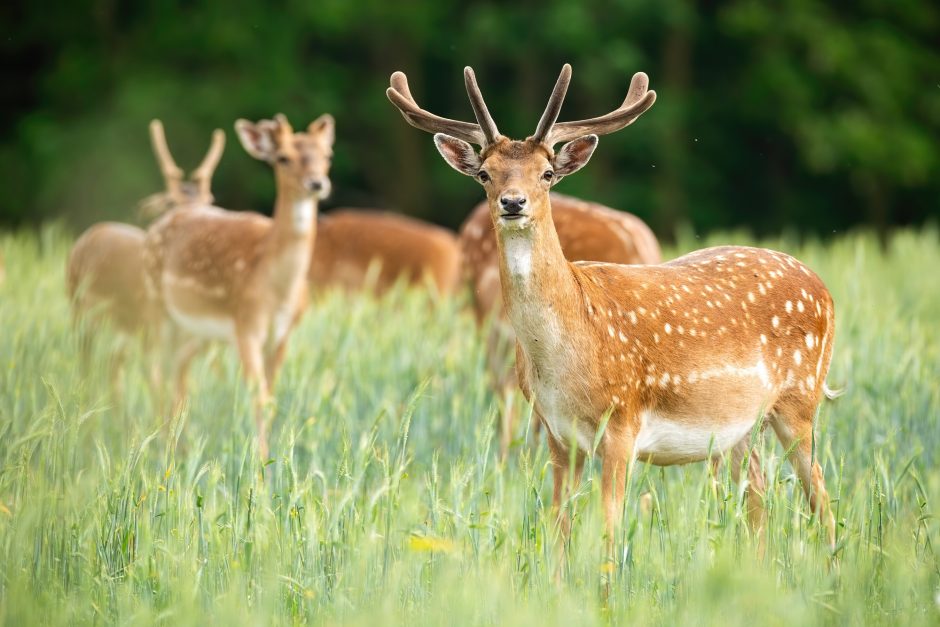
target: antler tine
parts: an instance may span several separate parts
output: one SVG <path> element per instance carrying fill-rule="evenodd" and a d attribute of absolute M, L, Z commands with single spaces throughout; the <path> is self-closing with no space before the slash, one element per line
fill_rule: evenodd
<path fill-rule="evenodd" d="M 226 139 L 225 134 L 221 129 L 215 129 L 212 135 L 210 147 L 203 160 L 191 176 L 192 180 L 196 182 L 202 202 L 209 203 L 213 202 L 213 196 L 211 192 L 211 181 L 223 153 Z"/>
<path fill-rule="evenodd" d="M 626 98 L 619 108 L 603 116 L 585 120 L 557 123 L 548 135 L 545 143 L 552 145 L 590 134 L 603 135 L 615 132 L 633 123 L 638 117 L 652 106 L 656 99 L 656 92 L 648 89 L 649 78 L 644 72 L 638 72 L 633 76 Z"/>
<path fill-rule="evenodd" d="M 184 173 L 176 164 L 169 150 L 165 136 L 164 128 L 160 120 L 154 118 L 150 125 L 150 131 L 152 147 L 166 186 L 166 198 L 182 199 L 182 181 Z"/>
<path fill-rule="evenodd" d="M 492 117 L 489 112 L 476 80 L 474 72 L 471 67 L 467 66 L 464 70 L 465 84 L 473 110 L 487 143 L 490 144 L 496 142 L 500 136 L 498 129 Z"/>
<path fill-rule="evenodd" d="M 274 117 L 274 121 L 277 123 L 279 132 L 283 134 L 288 136 L 293 134 L 293 129 L 286 116 L 282 113 L 277 113 Z"/>
<path fill-rule="evenodd" d="M 479 124 L 460 121 L 444 118 L 431 113 L 419 107 L 411 94 L 405 74 L 401 72 L 396 72 L 391 75 L 390 82 L 390 87 L 386 90 L 386 94 L 391 103 L 398 109 L 408 123 L 418 129 L 433 133 L 445 133 L 462 140 L 482 146 L 488 144 L 485 135 Z"/>
<path fill-rule="evenodd" d="M 534 134 L 533 139 L 540 142 L 545 141 L 557 120 L 570 82 L 572 70 L 570 64 L 564 64 L 548 102 Z"/>
<path fill-rule="evenodd" d="M 151 141 L 155 156 L 168 188 L 178 185 L 183 176 L 183 172 L 176 164 L 170 153 L 166 140 L 163 126 L 161 120 L 155 119 L 150 122 Z"/>

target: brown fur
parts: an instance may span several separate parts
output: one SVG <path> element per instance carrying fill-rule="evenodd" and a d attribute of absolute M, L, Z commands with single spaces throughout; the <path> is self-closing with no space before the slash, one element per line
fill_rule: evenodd
<path fill-rule="evenodd" d="M 477 131 L 470 125 L 438 118 L 416 106 L 403 75 L 395 73 L 387 95 L 413 125 L 435 132 L 436 148 L 453 168 L 477 179 L 485 188 L 497 237 L 504 302 L 517 338 L 517 371 L 523 392 L 548 430 L 554 473 L 554 500 L 563 532 L 569 524 L 561 506 L 571 488 L 566 483 L 572 458 L 576 480 L 586 455 L 596 451 L 603 459 L 602 490 L 609 540 L 620 521 L 627 473 L 636 458 L 663 465 L 695 461 L 726 453 L 734 460 L 745 460 L 751 428 L 765 417 L 789 452 L 812 508 L 826 525 L 830 544 L 834 544 L 834 524 L 815 450 L 812 418 L 824 392 L 835 330 L 832 298 L 819 278 L 794 258 L 773 251 L 739 247 L 710 248 L 661 265 L 646 266 L 566 261 L 553 221 L 549 188 L 588 163 L 600 134 L 611 133 L 632 123 L 656 101 L 645 74 L 635 74 L 623 105 L 609 114 L 588 120 L 555 124 L 572 70 L 565 65 L 534 137 L 519 142 Z M 759 484 L 748 487 L 748 512 L 759 530 L 762 519 Z M 476 114 L 485 107 L 467 83 Z M 760 471 L 755 454 L 749 458 L 749 473 Z M 450 127 L 462 133 L 462 138 L 440 133 Z M 555 155 L 550 149 L 555 143 L 569 140 Z M 479 154 L 466 141 L 484 146 Z M 599 434 L 605 415 L 610 417 Z"/>
<path fill-rule="evenodd" d="M 145 284 L 144 251 L 145 232 L 137 227 L 120 223 L 107 222 L 94 225 L 79 237 L 71 250 L 66 269 L 68 295 L 73 305 L 73 316 L 76 323 L 82 322 L 82 350 L 87 354 L 96 331 L 104 322 L 122 334 L 139 336 L 147 346 L 154 340 L 161 320 L 158 303 L 150 296 Z M 139 212 L 147 220 L 171 208 L 211 203 L 210 181 L 224 148 L 224 134 L 218 129 L 214 132 L 210 148 L 199 167 L 191 175 L 192 181 L 182 181 L 184 173 L 174 163 L 167 146 L 160 120 L 153 120 L 150 126 L 152 146 L 164 180 L 165 190 L 142 201 Z M 152 392 L 157 395 L 161 377 L 158 364 L 153 362 L 150 375 Z M 123 362 L 121 354 L 114 361 L 114 380 Z"/>
<path fill-rule="evenodd" d="M 470 288 L 472 302 L 478 323 L 482 324 L 490 315 L 494 317 L 487 342 L 488 360 L 495 386 L 505 400 L 501 418 L 500 455 L 506 457 L 515 429 L 515 413 L 511 404 L 511 390 L 518 386 L 514 369 L 507 367 L 506 348 L 515 345 L 515 336 L 505 314 L 499 274 L 499 260 L 495 231 L 488 204 L 485 200 L 476 206 L 459 231 L 463 280 Z M 661 262 L 661 251 L 656 237 L 645 223 L 634 215 L 560 194 L 551 193 L 552 217 L 565 258 L 571 261 L 587 260 L 631 264 L 655 264 Z"/>
<path fill-rule="evenodd" d="M 459 253 L 456 238 L 449 230 L 399 214 L 365 210 L 337 209 L 320 217 L 313 256 L 308 276 L 312 287 L 338 287 L 351 291 L 365 290 L 371 265 L 378 264 L 374 288 L 381 295 L 401 279 L 412 285 L 420 285 L 430 280 L 439 294 L 451 294 L 456 287 L 459 268 Z"/>
<path fill-rule="evenodd" d="M 73 311 L 76 318 L 92 316 L 99 322 L 106 319 L 118 330 L 131 334 L 140 332 L 152 322 L 148 313 L 152 308 L 153 301 L 149 298 L 143 279 L 143 244 L 146 233 L 138 227 L 114 222 L 105 222 L 94 225 L 82 234 L 71 249 L 67 264 L 67 292 L 73 304 Z"/>
<path fill-rule="evenodd" d="M 607 206 L 552 192 L 551 197 L 552 217 L 564 255 L 570 261 L 598 261 L 629 264 L 658 264 L 662 259 L 659 243 L 652 231 L 641 219 L 629 213 L 612 209 Z M 471 287 L 474 310 L 481 324 L 490 315 L 505 316 L 502 306 L 502 295 L 499 279 L 499 266 L 495 232 L 487 200 L 483 201 L 474 208 L 459 230 L 458 239 L 460 248 L 462 280 Z"/>
<path fill-rule="evenodd" d="M 671 429 L 690 433 L 721 429 L 763 412 L 786 448 L 794 447 L 794 462 L 812 506 L 828 527 L 830 542 L 834 541 L 834 528 L 819 465 L 812 457 L 814 411 L 821 399 L 832 350 L 834 314 L 831 296 L 817 276 L 792 257 L 772 251 L 739 247 L 704 249 L 663 265 L 646 266 L 566 261 L 553 223 L 550 199 L 544 184 L 532 182 L 532 173 L 548 166 L 530 154 L 522 165 L 498 152 L 483 163 L 492 180 L 486 185 L 492 220 L 496 226 L 504 300 L 517 337 L 517 371 L 523 391 L 549 429 L 560 482 L 567 475 L 569 435 L 578 433 L 591 442 L 604 414 L 611 412 L 598 452 L 604 459 L 603 490 L 610 529 L 619 521 L 624 476 L 633 458 L 663 465 L 698 461 L 706 456 L 679 448 L 646 455 L 636 447 L 643 437 L 643 416 L 662 416 Z M 528 224 L 518 226 L 504 220 L 497 200 L 508 189 L 524 191 L 529 199 Z M 530 254 L 527 274 L 513 269 L 521 253 Z M 715 454 L 733 453 L 737 442 Z"/>
<path fill-rule="evenodd" d="M 306 277 L 315 235 L 317 200 L 329 190 L 328 174 L 334 134 L 332 118 L 325 116 L 311 124 L 307 133 L 295 133 L 282 115 L 275 120 L 253 124 L 241 120 L 235 125 L 243 144 L 252 155 L 273 165 L 278 190 L 272 219 L 257 214 L 230 212 L 214 207 L 180 208 L 167 213 L 151 227 L 146 240 L 146 259 L 150 284 L 174 322 L 192 338 L 177 349 L 177 385 L 181 396 L 185 388 L 186 369 L 199 345 L 207 339 L 224 339 L 237 346 L 246 378 L 255 389 L 259 452 L 263 459 L 267 457 L 266 415 L 271 386 L 285 354 L 288 336 L 306 303 Z"/>

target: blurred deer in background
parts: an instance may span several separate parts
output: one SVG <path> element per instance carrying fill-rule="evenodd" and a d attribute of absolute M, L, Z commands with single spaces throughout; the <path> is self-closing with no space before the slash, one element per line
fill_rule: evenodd
<path fill-rule="evenodd" d="M 431 285 L 440 296 L 450 294 L 456 289 L 459 273 L 459 251 L 455 235 L 447 229 L 406 216 L 389 212 L 347 209 L 336 209 L 320 217 L 309 275 L 311 286 L 317 289 L 335 287 L 353 292 L 372 288 L 379 296 L 400 280 L 414 286 Z"/>
<path fill-rule="evenodd" d="M 500 440 L 501 458 L 507 456 L 515 429 L 515 413 L 511 394 L 517 387 L 517 380 L 509 359 L 509 352 L 515 344 L 515 336 L 502 305 L 502 290 L 499 275 L 499 259 L 496 236 L 488 204 L 484 201 L 475 208 L 462 226 L 459 233 L 463 280 L 471 288 L 471 297 L 479 326 L 490 323 L 487 341 L 488 360 L 495 387 L 503 399 Z M 551 193 L 552 217 L 565 258 L 571 261 L 598 261 L 629 264 L 658 264 L 662 260 L 660 246 L 654 234 L 642 220 L 631 214 L 556 193 Z"/>
<path fill-rule="evenodd" d="M 567 484 L 570 467 L 578 483 L 586 455 L 597 453 L 603 459 L 601 485 L 609 548 L 621 520 L 627 475 L 636 459 L 659 465 L 685 464 L 727 454 L 733 469 L 748 468 L 747 500 L 750 523 L 757 533 L 763 524 L 763 481 L 760 463 L 749 442 L 753 430 L 770 423 L 793 463 L 812 509 L 826 527 L 829 543 L 834 546 L 835 526 L 816 450 L 813 415 L 825 394 L 834 332 L 834 303 L 822 280 L 800 262 L 786 254 L 763 249 L 730 246 L 704 249 L 658 266 L 566 261 L 552 218 L 549 189 L 587 164 L 601 136 L 627 127 L 655 103 L 645 73 L 635 74 L 622 106 L 604 116 L 581 121 L 557 123 L 572 71 L 565 64 L 534 134 L 521 142 L 502 136 L 488 111 L 471 68 L 465 69 L 465 82 L 477 123 L 448 120 L 421 109 L 411 95 L 404 73 L 393 73 L 387 95 L 412 126 L 434 133 L 435 144 L 448 165 L 478 181 L 485 189 L 497 238 L 500 279 L 507 313 L 516 334 L 517 373 L 522 391 L 547 429 L 554 484 L 553 500 L 563 537 L 568 535 L 571 523 L 563 505 L 572 486 Z"/>
<path fill-rule="evenodd" d="M 158 333 L 162 318 L 159 308 L 146 289 L 143 253 L 146 232 L 136 226 L 114 222 L 104 222 L 93 225 L 78 238 L 68 257 L 66 272 L 67 293 L 72 303 L 74 320 L 79 331 L 82 352 L 87 360 L 94 336 L 102 324 L 108 324 L 122 336 L 141 337 L 145 346 L 151 345 Z M 159 205 L 161 212 L 169 207 L 211 204 L 212 196 L 209 190 L 212 176 L 224 151 L 225 135 L 219 128 L 214 131 L 210 147 L 202 162 L 192 175 L 191 182 L 183 181 L 183 172 L 175 164 L 167 146 L 162 123 L 155 119 L 150 126 L 152 146 L 165 181 L 165 191 L 154 195 L 143 201 L 142 215 L 146 215 Z M 151 366 L 151 385 L 155 393 L 160 380 L 158 359 Z M 116 350 L 113 372 L 116 380 L 126 347 Z"/>
<path fill-rule="evenodd" d="M 335 133 L 333 117 L 325 114 L 310 124 L 304 132 L 294 132 L 285 116 L 279 114 L 273 119 L 253 123 L 246 120 L 237 120 L 235 127 L 243 147 L 253 157 L 273 166 L 277 190 L 272 219 L 252 212 L 231 212 L 215 207 L 203 206 L 174 209 L 159 219 L 148 231 L 145 249 L 149 284 L 170 318 L 188 338 L 177 348 L 174 367 L 178 401 L 184 397 L 189 365 L 206 340 L 222 340 L 236 345 L 245 377 L 252 388 L 259 453 L 263 460 L 268 457 L 267 416 L 274 380 L 285 354 L 288 338 L 305 305 L 307 292 L 306 278 L 314 245 L 318 204 L 330 192 L 329 172 Z"/>
<path fill-rule="evenodd" d="M 172 209 L 183 206 L 213 205 L 214 197 L 211 191 L 212 178 L 223 153 L 225 145 L 225 133 L 220 129 L 214 129 L 210 147 L 203 160 L 187 179 L 184 172 L 177 166 L 167 145 L 163 126 L 160 120 L 154 119 L 150 125 L 150 131 L 153 150 L 165 182 L 165 191 L 150 196 L 141 201 L 139 211 L 142 218 L 151 220 Z"/>

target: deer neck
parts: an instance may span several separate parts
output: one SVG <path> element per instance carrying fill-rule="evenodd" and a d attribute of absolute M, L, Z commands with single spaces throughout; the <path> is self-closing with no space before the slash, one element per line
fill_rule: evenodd
<path fill-rule="evenodd" d="M 268 233 L 265 250 L 268 261 L 266 272 L 270 286 L 277 291 L 294 291 L 299 277 L 305 277 L 310 263 L 313 242 L 316 234 L 318 202 L 316 197 L 283 184 L 278 180 L 272 227 Z"/>
<path fill-rule="evenodd" d="M 315 236 L 318 206 L 318 199 L 313 195 L 298 189 L 293 185 L 287 184 L 278 173 L 277 178 L 277 193 L 273 215 L 274 227 L 271 232 L 282 244 L 293 240 L 311 242 Z"/>
<path fill-rule="evenodd" d="M 566 339 L 578 321 L 574 313 L 578 311 L 579 288 L 571 267 L 565 258 L 551 216 L 550 205 L 524 229 L 514 229 L 497 226 L 497 238 L 500 262 L 500 275 L 505 307 L 520 342 L 527 354 L 538 361 L 540 355 L 549 358 L 565 353 L 570 343 Z"/>

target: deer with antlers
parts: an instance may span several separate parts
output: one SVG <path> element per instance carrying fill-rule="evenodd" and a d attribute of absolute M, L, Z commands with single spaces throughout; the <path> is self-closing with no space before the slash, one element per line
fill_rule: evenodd
<path fill-rule="evenodd" d="M 509 366 L 507 349 L 515 345 L 515 337 L 502 306 L 502 291 L 499 275 L 499 259 L 496 235 L 487 202 L 480 202 L 462 226 L 459 233 L 463 281 L 470 287 L 472 302 L 479 325 L 490 322 L 487 344 L 488 361 L 495 388 L 504 399 L 500 428 L 500 454 L 503 459 L 507 457 L 515 428 L 516 416 L 512 400 L 517 384 L 514 370 Z M 662 259 L 658 241 L 648 226 L 636 216 L 598 204 L 559 194 L 551 193 L 552 218 L 564 256 L 570 261 L 598 261 L 628 264 L 659 264 Z"/>
<path fill-rule="evenodd" d="M 141 336 L 148 345 L 154 338 L 161 319 L 158 308 L 145 287 L 144 253 L 145 231 L 133 225 L 113 222 L 104 222 L 92 226 L 77 239 L 68 258 L 66 272 L 67 289 L 76 323 L 81 322 L 82 350 L 87 355 L 96 328 L 105 321 L 124 336 Z M 225 134 L 219 128 L 214 131 L 208 152 L 188 181 L 184 179 L 184 173 L 174 162 L 166 142 L 163 126 L 159 120 L 153 120 L 150 125 L 152 147 L 165 182 L 165 191 L 152 195 L 140 203 L 140 215 L 146 219 L 173 207 L 207 205 L 213 201 L 210 189 L 211 179 L 224 150 Z M 155 368 L 151 373 L 151 386 L 156 385 L 158 376 Z M 119 352 L 114 371 L 118 371 L 123 351 Z"/>
<path fill-rule="evenodd" d="M 418 286 L 429 284 L 440 295 L 450 294 L 456 289 L 459 275 L 459 251 L 456 238 L 452 232 L 444 228 L 402 215 L 388 212 L 350 209 L 335 209 L 320 218 L 309 274 L 311 285 L 318 288 L 337 287 L 351 292 L 370 288 L 380 295 L 399 281 Z"/>
<path fill-rule="evenodd" d="M 175 366 L 178 400 L 184 395 L 189 364 L 207 340 L 222 340 L 236 345 L 245 377 L 253 389 L 259 455 L 266 460 L 268 453 L 266 416 L 275 377 L 285 355 L 288 338 L 306 303 L 308 270 L 316 231 L 318 202 L 330 193 L 329 172 L 335 133 L 334 118 L 325 114 L 310 124 L 304 132 L 295 132 L 284 115 L 255 123 L 238 119 L 235 127 L 243 147 L 253 157 L 273 166 L 277 191 L 272 219 L 252 212 L 233 212 L 215 207 L 197 207 L 172 210 L 157 221 L 148 232 L 145 249 L 149 284 L 170 318 L 188 338 L 176 351 Z"/>
<path fill-rule="evenodd" d="M 553 500 L 564 536 L 570 524 L 562 506 L 568 490 L 569 463 L 578 478 L 586 455 L 595 452 L 602 458 L 602 496 L 609 543 L 621 519 L 627 474 L 636 459 L 659 465 L 685 464 L 727 454 L 734 469 L 748 465 L 748 515 L 756 530 L 763 523 L 761 468 L 748 442 L 754 427 L 769 423 L 790 456 L 812 509 L 825 525 L 832 546 L 836 529 L 816 451 L 813 414 L 825 394 L 834 332 L 833 300 L 820 278 L 797 260 L 785 254 L 763 249 L 727 246 L 700 250 L 658 266 L 566 261 L 551 216 L 550 188 L 588 163 L 600 136 L 627 127 L 652 106 L 656 97 L 643 73 L 634 74 L 624 103 L 609 114 L 581 121 L 557 122 L 572 71 L 566 63 L 533 135 L 519 142 L 501 135 L 488 111 L 471 68 L 465 69 L 465 82 L 477 124 L 446 119 L 422 110 L 412 97 L 404 73 L 393 73 L 387 96 L 412 126 L 434 133 L 435 144 L 447 163 L 484 186 L 497 239 L 501 285 L 506 311 L 516 334 L 517 372 L 523 392 L 548 430 L 554 485 Z"/>

